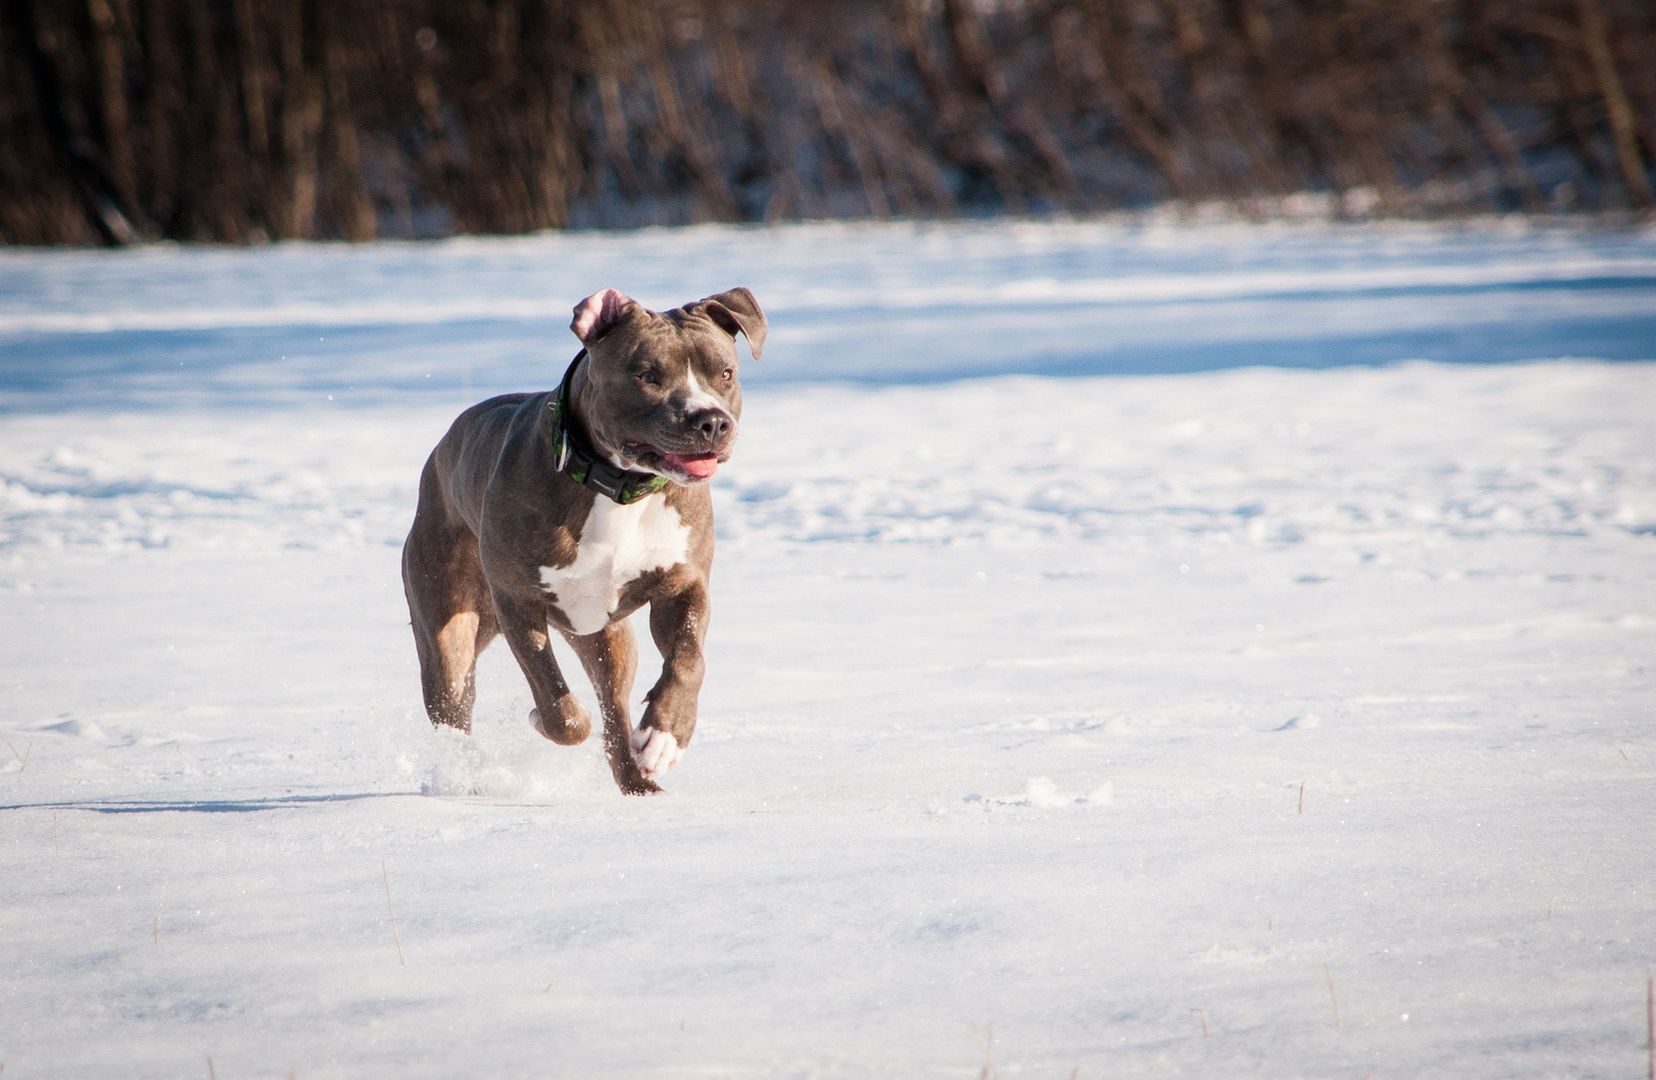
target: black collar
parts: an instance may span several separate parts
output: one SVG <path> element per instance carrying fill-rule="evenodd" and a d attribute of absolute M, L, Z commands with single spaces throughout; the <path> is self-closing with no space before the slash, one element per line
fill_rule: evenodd
<path fill-rule="evenodd" d="M 661 491 L 671 482 L 667 477 L 659 474 L 621 469 L 595 452 L 572 431 L 568 418 L 572 416 L 571 389 L 575 372 L 588 353 L 583 349 L 574 359 L 564 375 L 553 403 L 553 425 L 554 467 L 574 481 L 622 505 L 629 505 Z"/>

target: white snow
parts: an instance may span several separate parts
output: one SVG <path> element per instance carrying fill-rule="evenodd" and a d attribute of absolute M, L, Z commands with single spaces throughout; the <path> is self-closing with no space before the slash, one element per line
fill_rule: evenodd
<path fill-rule="evenodd" d="M 1656 234 L 1514 225 L 1341 227 L 1100 222 L 717 228 L 360 247 L 0 253 L 0 1066 L 8 1077 L 218 1077 L 571 1076 L 1629 1076 L 1645 1069 L 1645 994 L 1656 951 Z M 551 387 L 578 345 L 566 327 L 571 302 L 611 284 L 659 309 L 740 284 L 751 286 L 771 319 L 765 361 L 744 366 L 743 437 L 713 486 L 720 530 L 700 727 L 660 798 L 617 795 L 598 742 L 554 747 L 524 725 L 530 694 L 502 644 L 481 660 L 475 736 L 432 730 L 424 718 L 397 564 L 422 460 L 460 407 L 495 391 Z M 657 670 L 644 646 L 639 694 Z"/>

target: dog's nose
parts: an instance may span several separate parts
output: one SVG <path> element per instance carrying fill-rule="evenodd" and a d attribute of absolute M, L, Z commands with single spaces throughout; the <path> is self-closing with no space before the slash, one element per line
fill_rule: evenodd
<path fill-rule="evenodd" d="M 688 424 L 711 443 L 717 443 L 727 438 L 732 430 L 733 420 L 731 416 L 722 410 L 709 408 L 693 414 L 687 418 Z"/>

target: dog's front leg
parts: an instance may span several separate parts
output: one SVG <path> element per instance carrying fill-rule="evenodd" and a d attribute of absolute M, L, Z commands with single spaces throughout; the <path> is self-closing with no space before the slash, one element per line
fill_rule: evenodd
<path fill-rule="evenodd" d="M 590 732 L 590 718 L 586 709 L 575 699 L 559 669 L 551 649 L 544 603 L 527 603 L 505 595 L 498 589 L 493 592 L 494 608 L 499 625 L 530 686 L 535 705 L 531 719 L 539 733 L 557 743 L 571 745 L 581 743 Z"/>
<path fill-rule="evenodd" d="M 652 601 L 649 618 L 653 639 L 664 660 L 661 675 L 647 696 L 648 706 L 637 731 L 631 737 L 631 752 L 644 778 L 657 779 L 674 766 L 691 739 L 697 720 L 697 702 L 704 675 L 703 645 L 709 608 L 706 586 L 700 580 L 675 593 Z"/>
<path fill-rule="evenodd" d="M 604 723 L 604 746 L 617 786 L 626 794 L 637 795 L 659 793 L 661 788 L 642 774 L 631 753 L 630 740 L 632 728 L 628 706 L 637 666 L 636 646 L 630 625 L 623 620 L 595 634 L 583 636 L 566 634 L 566 639 L 579 657 L 597 695 Z"/>

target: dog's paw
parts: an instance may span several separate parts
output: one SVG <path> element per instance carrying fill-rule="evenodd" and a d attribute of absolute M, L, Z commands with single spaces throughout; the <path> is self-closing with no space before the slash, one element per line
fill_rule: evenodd
<path fill-rule="evenodd" d="M 648 781 L 660 778 L 670 771 L 684 752 L 673 735 L 658 728 L 641 728 L 632 733 L 629 742 L 632 755 L 641 775 Z"/>
<path fill-rule="evenodd" d="M 632 796 L 644 796 L 660 794 L 664 791 L 659 785 L 652 781 L 644 778 L 635 771 L 630 778 L 618 781 L 618 785 L 623 795 Z"/>
<path fill-rule="evenodd" d="M 587 738 L 591 726 L 588 711 L 571 695 L 565 695 L 556 702 L 556 714 L 549 722 L 537 709 L 532 709 L 529 717 L 531 725 L 542 736 L 561 745 L 577 745 Z"/>

